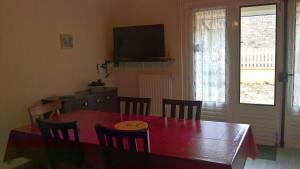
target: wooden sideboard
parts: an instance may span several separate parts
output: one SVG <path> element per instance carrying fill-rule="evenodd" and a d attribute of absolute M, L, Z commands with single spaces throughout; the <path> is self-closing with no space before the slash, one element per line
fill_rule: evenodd
<path fill-rule="evenodd" d="M 59 100 L 62 102 L 62 106 L 61 113 L 64 113 L 84 109 L 101 111 L 108 112 L 118 112 L 118 104 L 117 100 L 118 92 L 117 88 L 107 87 L 97 87 L 86 90 L 75 92 L 74 95 L 64 96 L 58 96 L 50 97 L 42 99 L 42 103 L 46 103 L 54 101 Z"/>

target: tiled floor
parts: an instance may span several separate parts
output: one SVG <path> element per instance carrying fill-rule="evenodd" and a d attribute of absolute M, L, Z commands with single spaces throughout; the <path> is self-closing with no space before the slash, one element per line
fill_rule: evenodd
<path fill-rule="evenodd" d="M 277 157 L 276 161 L 259 159 L 254 160 L 248 159 L 246 163 L 245 169 L 300 169 L 300 149 L 278 149 L 277 152 Z"/>

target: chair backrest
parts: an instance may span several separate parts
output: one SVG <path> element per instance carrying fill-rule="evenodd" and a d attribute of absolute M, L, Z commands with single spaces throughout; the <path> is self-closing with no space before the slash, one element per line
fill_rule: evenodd
<path fill-rule="evenodd" d="M 54 165 L 61 162 L 69 162 L 78 164 L 82 165 L 83 155 L 82 150 L 80 146 L 79 137 L 79 127 L 77 121 L 69 122 L 50 122 L 45 120 L 39 119 L 37 119 L 37 123 L 41 133 L 42 138 L 46 146 L 50 163 L 50 165 Z"/>
<path fill-rule="evenodd" d="M 125 114 L 129 114 L 137 115 L 135 114 L 144 115 L 148 115 L 150 114 L 151 98 L 145 98 L 127 97 L 123 97 L 119 96 L 118 99 L 119 105 L 119 109 L 118 107 L 120 114 L 121 112 L 121 104 L 122 102 L 125 103 Z M 130 112 L 130 108 L 132 104 L 132 109 L 131 114 Z"/>
<path fill-rule="evenodd" d="M 60 101 L 54 101 L 46 104 L 42 104 L 37 106 L 30 107 L 28 110 L 30 118 L 32 124 L 35 123 L 35 119 L 39 118 L 44 119 L 46 114 L 50 115 L 47 117 L 50 117 L 56 114 L 58 115 L 60 114 L 60 110 L 62 105 Z M 49 113 L 51 114 L 48 114 Z"/>
<path fill-rule="evenodd" d="M 101 150 L 100 153 L 102 153 L 102 157 L 104 164 L 105 168 L 124 169 L 141 168 L 146 169 L 150 168 L 149 152 L 150 150 L 149 146 L 148 129 L 141 130 L 137 131 L 122 131 L 110 128 L 107 128 L 100 125 L 96 125 L 95 128 L 98 138 Z M 143 146 L 143 151 L 141 151 L 142 148 L 137 146 Z"/>
<path fill-rule="evenodd" d="M 137 140 L 140 139 L 143 141 L 143 152 L 145 153 L 149 153 L 149 138 L 148 129 L 146 129 L 135 131 L 123 131 L 104 127 L 99 124 L 95 126 L 95 128 L 101 148 L 102 147 L 108 147 L 108 148 L 134 152 L 142 152 L 138 149 Z M 126 142 L 128 143 L 128 147 L 126 147 Z"/>
<path fill-rule="evenodd" d="M 44 140 L 48 141 L 49 139 L 58 140 L 71 141 L 70 132 L 70 130 L 73 134 L 74 142 L 78 142 L 79 144 L 79 130 L 78 123 L 77 121 L 67 122 L 51 122 L 39 119 L 37 119 L 37 123 L 39 127 L 41 134 Z"/>
<path fill-rule="evenodd" d="M 166 106 L 166 105 L 170 105 L 171 106 L 170 111 L 170 117 L 172 118 L 176 118 L 176 107 L 179 106 L 179 119 L 184 119 L 186 115 L 184 114 L 187 114 L 187 119 L 193 119 L 194 108 L 196 109 L 195 113 L 195 120 L 200 120 L 201 111 L 202 105 L 202 101 L 196 101 L 180 100 L 168 99 L 164 99 L 162 100 L 163 104 L 163 117 L 167 117 Z M 187 107 L 187 113 L 185 113 L 185 107 Z"/>

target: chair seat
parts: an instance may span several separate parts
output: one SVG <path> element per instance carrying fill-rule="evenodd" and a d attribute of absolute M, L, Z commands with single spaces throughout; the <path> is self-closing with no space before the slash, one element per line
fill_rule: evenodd
<path fill-rule="evenodd" d="M 2 163 L 0 165 L 0 169 L 40 169 L 40 166 L 32 161 L 30 161 L 20 164 L 8 165 L 10 164 Z"/>
<path fill-rule="evenodd" d="M 0 169 L 40 169 L 40 166 L 35 162 L 31 160 L 23 158 L 18 158 L 13 160 L 7 164 L 8 163 L 0 163 Z"/>
<path fill-rule="evenodd" d="M 41 166 L 36 163 L 32 161 L 31 161 L 29 162 L 28 162 L 13 168 L 14 169 L 42 169 L 39 167 Z"/>
<path fill-rule="evenodd" d="M 0 166 L 1 169 L 13 169 L 10 165 L 3 163 L 1 163 Z"/>

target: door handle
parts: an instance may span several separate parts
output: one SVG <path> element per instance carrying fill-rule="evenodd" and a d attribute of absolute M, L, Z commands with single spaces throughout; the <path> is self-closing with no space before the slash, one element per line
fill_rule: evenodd
<path fill-rule="evenodd" d="M 278 81 L 281 82 L 287 82 L 288 81 L 288 77 L 291 77 L 295 75 L 292 73 L 283 72 L 279 72 L 278 75 Z"/>

